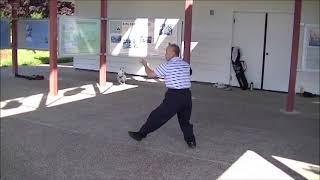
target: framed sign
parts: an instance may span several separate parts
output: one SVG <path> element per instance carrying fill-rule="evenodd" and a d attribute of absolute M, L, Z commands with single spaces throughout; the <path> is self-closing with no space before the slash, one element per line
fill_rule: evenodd
<path fill-rule="evenodd" d="M 1 34 L 0 45 L 0 49 L 9 49 L 11 48 L 10 37 L 10 27 L 9 20 L 3 19 L 1 19 L 0 24 L 1 22 L 0 27 Z"/>
<path fill-rule="evenodd" d="M 47 19 L 43 20 L 39 20 L 21 19 L 23 20 L 18 20 L 18 48 L 21 49 L 46 50 L 49 50 L 49 23 Z"/>
<path fill-rule="evenodd" d="M 319 72 L 320 70 L 320 26 L 316 25 L 306 24 L 304 28 L 304 42 L 302 66 L 302 70 L 308 72 Z"/>
<path fill-rule="evenodd" d="M 59 48 L 59 56 L 68 56 L 91 55 L 100 55 L 100 26 L 101 24 L 100 19 L 86 19 L 78 18 L 64 17 L 60 17 L 59 20 Z"/>
<path fill-rule="evenodd" d="M 127 19 L 109 20 L 108 42 L 109 41 L 108 49 L 109 54 L 113 56 L 137 57 L 156 56 L 163 56 L 168 43 L 175 43 L 179 45 L 181 40 L 181 21 L 178 19 L 154 18 L 153 19 L 145 18 L 138 18 L 134 19 Z"/>

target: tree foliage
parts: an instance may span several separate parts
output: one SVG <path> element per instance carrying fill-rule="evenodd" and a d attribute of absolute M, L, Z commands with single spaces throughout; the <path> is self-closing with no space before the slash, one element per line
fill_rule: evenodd
<path fill-rule="evenodd" d="M 12 15 L 12 9 L 14 5 L 14 2 L 17 2 L 17 13 L 18 17 L 31 18 L 48 18 L 49 14 L 49 0 L 16 0 L 18 1 L 12 0 L 0 0 L 0 10 L 1 12 L 0 17 L 11 17 Z M 74 3 L 72 2 L 58 1 L 57 6 L 59 15 L 73 15 L 74 13 Z"/>

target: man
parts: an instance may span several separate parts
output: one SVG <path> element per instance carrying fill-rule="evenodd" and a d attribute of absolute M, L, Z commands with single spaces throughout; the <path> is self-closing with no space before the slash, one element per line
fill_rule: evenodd
<path fill-rule="evenodd" d="M 190 121 L 192 106 L 191 92 L 189 88 L 191 87 L 191 78 L 190 65 L 184 61 L 179 57 L 180 52 L 180 48 L 175 44 L 169 44 L 166 50 L 165 58 L 167 61 L 166 63 L 162 64 L 157 68 L 153 70 L 149 67 L 146 60 L 142 59 L 141 63 L 144 65 L 146 73 L 149 78 L 164 78 L 166 86 L 168 89 L 165 95 L 165 97 L 161 105 L 151 112 L 146 122 L 140 129 L 138 132 L 128 132 L 131 137 L 136 140 L 140 141 L 144 138 L 150 133 L 156 130 L 162 126 L 176 114 L 177 114 L 179 123 L 184 136 L 184 139 L 190 148 L 196 148 L 196 142 L 195 137 L 193 133 L 193 126 Z"/>

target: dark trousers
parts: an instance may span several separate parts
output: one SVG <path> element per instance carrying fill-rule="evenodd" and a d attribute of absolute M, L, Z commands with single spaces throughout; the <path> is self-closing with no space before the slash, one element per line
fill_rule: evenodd
<path fill-rule="evenodd" d="M 188 89 L 177 90 L 175 89 L 169 89 L 166 93 L 163 102 L 156 109 L 152 111 L 148 118 L 146 122 L 141 128 L 139 132 L 145 136 L 150 133 L 156 130 L 162 126 L 176 114 L 178 118 L 179 124 L 184 136 L 185 141 L 194 141 L 195 139 L 193 132 L 193 126 L 190 121 L 192 106 L 191 91 Z"/>

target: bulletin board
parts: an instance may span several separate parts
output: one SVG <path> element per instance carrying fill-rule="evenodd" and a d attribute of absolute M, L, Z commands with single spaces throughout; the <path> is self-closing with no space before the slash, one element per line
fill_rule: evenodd
<path fill-rule="evenodd" d="M 159 56 L 163 56 L 168 43 L 175 43 L 179 45 L 181 44 L 181 26 L 182 24 L 180 19 L 154 18 L 138 18 L 134 19 L 117 19 L 109 21 L 108 40 L 108 51 L 110 55 L 115 56 L 136 57 Z"/>
<path fill-rule="evenodd" d="M 101 23 L 100 19 L 88 19 L 68 17 L 59 17 L 59 30 L 58 34 L 59 38 L 59 56 L 69 56 L 90 55 L 100 55 L 100 29 Z"/>
<path fill-rule="evenodd" d="M 306 24 L 304 28 L 304 42 L 303 55 L 302 66 L 302 70 L 308 72 L 319 72 L 320 70 L 320 26 L 316 25 Z"/>
<path fill-rule="evenodd" d="M 1 34 L 0 45 L 0 49 L 7 49 L 11 48 L 10 43 L 10 29 L 9 20 L 3 19 L 1 19 L 0 24 L 1 22 L 0 27 Z"/>
<path fill-rule="evenodd" d="M 23 20 L 18 20 L 18 48 L 21 49 L 44 50 L 49 50 L 49 22 L 47 19 L 41 20 L 21 19 Z"/>

